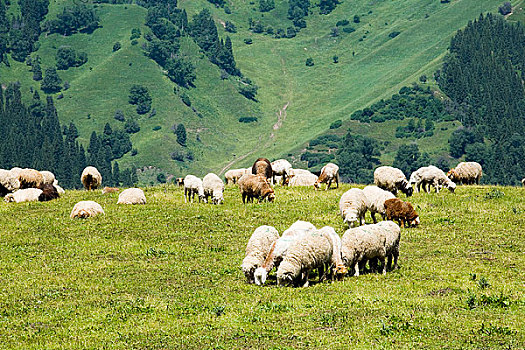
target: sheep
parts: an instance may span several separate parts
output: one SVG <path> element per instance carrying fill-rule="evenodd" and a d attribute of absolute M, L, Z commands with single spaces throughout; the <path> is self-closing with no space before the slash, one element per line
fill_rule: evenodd
<path fill-rule="evenodd" d="M 408 225 L 408 227 L 414 227 L 419 225 L 420 221 L 419 217 L 417 213 L 414 209 L 411 203 L 403 201 L 397 198 L 389 199 L 385 201 L 384 205 L 386 212 L 386 216 L 388 220 L 392 220 L 397 221 L 400 226 L 403 227 Z"/>
<path fill-rule="evenodd" d="M 126 189 L 120 193 L 118 199 L 117 204 L 146 204 L 146 198 L 144 193 L 142 189 L 138 188 L 130 188 Z"/>
<path fill-rule="evenodd" d="M 392 221 L 383 221 L 377 224 L 377 225 L 384 228 L 385 236 L 386 234 L 385 247 L 387 259 L 386 270 L 391 271 L 398 268 L 399 247 L 401 231 L 400 227 Z M 392 268 L 392 259 L 395 265 Z"/>
<path fill-rule="evenodd" d="M 269 180 L 273 177 L 273 173 L 271 164 L 269 160 L 265 158 L 258 158 L 254 163 L 252 167 L 251 172 L 253 175 L 259 175 L 263 176 L 267 179 Z"/>
<path fill-rule="evenodd" d="M 20 189 L 35 188 L 41 188 L 44 182 L 44 178 L 41 173 L 33 169 L 25 168 L 20 171 L 18 175 L 18 179 L 20 183 Z"/>
<path fill-rule="evenodd" d="M 59 198 L 59 193 L 56 187 L 52 184 L 44 184 L 41 189 L 42 191 L 38 198 L 38 201 L 48 201 Z"/>
<path fill-rule="evenodd" d="M 521 181 L 523 186 L 525 186 L 525 179 L 524 177 Z"/>
<path fill-rule="evenodd" d="M 384 221 L 386 214 L 386 210 L 384 206 L 385 201 L 388 199 L 396 198 L 395 195 L 388 191 L 383 190 L 377 186 L 369 185 L 371 186 L 367 186 L 363 189 L 364 195 L 365 193 L 367 207 L 371 214 L 374 223 L 378 223 L 374 214 L 379 213 Z"/>
<path fill-rule="evenodd" d="M 319 232 L 327 236 L 330 240 L 332 245 L 333 253 L 331 261 L 331 268 L 330 275 L 332 280 L 335 278 L 340 279 L 347 274 L 347 270 L 346 266 L 342 262 L 341 250 L 342 246 L 341 239 L 332 227 L 326 226 L 318 230 Z"/>
<path fill-rule="evenodd" d="M 461 162 L 454 168 L 449 170 L 447 175 L 454 183 L 459 184 L 464 184 L 468 185 L 475 184 L 479 185 L 480 180 L 482 176 L 482 168 L 480 164 L 476 162 Z"/>
<path fill-rule="evenodd" d="M 55 176 L 52 172 L 48 171 L 40 171 L 40 173 L 43 177 L 43 185 L 49 184 L 52 185 L 56 182 L 58 183 L 56 180 Z"/>
<path fill-rule="evenodd" d="M 382 274 L 386 274 L 386 266 L 385 262 L 386 254 L 386 236 L 383 231 L 385 228 L 378 226 L 380 224 L 373 224 L 349 229 L 343 234 L 342 241 L 342 260 L 345 265 L 350 271 L 354 271 L 354 276 L 359 276 L 359 268 L 364 266 L 367 260 L 376 259 L 382 264 Z"/>
<path fill-rule="evenodd" d="M 313 186 L 319 177 L 307 170 L 301 169 L 290 169 L 290 173 L 287 177 L 283 184 L 293 187 L 296 186 Z"/>
<path fill-rule="evenodd" d="M 92 166 L 87 166 L 83 171 L 81 175 L 81 181 L 85 189 L 89 191 L 97 189 L 102 183 L 102 177 L 100 173 L 96 168 Z"/>
<path fill-rule="evenodd" d="M 404 174 L 400 169 L 388 166 L 382 166 L 375 169 L 374 174 L 374 184 L 380 188 L 391 192 L 395 195 L 397 195 L 397 191 L 400 190 L 408 197 L 412 195 L 413 191 L 413 188 L 407 180 Z"/>
<path fill-rule="evenodd" d="M 54 186 L 57 191 L 59 195 L 61 195 L 65 193 L 64 189 L 57 184 L 54 184 Z"/>
<path fill-rule="evenodd" d="M 340 213 L 345 223 L 352 227 L 362 225 L 364 222 L 364 217 L 367 210 L 366 197 L 362 190 L 357 188 L 352 188 L 343 194 L 340 199 L 339 204 Z"/>
<path fill-rule="evenodd" d="M 339 182 L 339 167 L 335 164 L 331 163 L 327 163 L 321 170 L 321 173 L 317 180 L 314 184 L 314 189 L 319 189 L 321 183 L 327 183 L 326 191 L 327 190 L 328 190 L 333 180 L 335 179 L 336 184 L 336 188 L 338 188 Z"/>
<path fill-rule="evenodd" d="M 201 179 L 193 175 L 187 175 L 184 179 L 184 189 L 185 203 L 189 200 L 192 204 L 194 199 L 195 194 L 198 194 L 199 202 L 203 201 L 206 204 L 206 200 L 204 195 L 204 191 L 203 184 Z"/>
<path fill-rule="evenodd" d="M 20 189 L 12 193 L 7 194 L 4 198 L 5 202 L 17 202 L 15 203 L 34 201 L 38 201 L 39 197 L 42 193 L 43 192 L 41 189 L 33 188 L 27 188 L 25 189 Z"/>
<path fill-rule="evenodd" d="M 119 192 L 120 190 L 119 188 L 113 187 L 107 187 L 107 186 L 102 189 L 102 194 L 113 193 Z"/>
<path fill-rule="evenodd" d="M 244 204 L 248 201 L 248 202 L 252 202 L 253 198 L 257 198 L 260 202 L 266 198 L 271 202 L 275 199 L 274 191 L 270 186 L 267 179 L 263 176 L 250 174 L 245 174 L 239 179 L 238 183 L 242 197 L 242 200 Z"/>
<path fill-rule="evenodd" d="M 209 196 L 212 196 L 212 204 L 222 204 L 224 200 L 223 193 L 225 186 L 222 180 L 217 175 L 213 173 L 208 173 L 203 179 L 203 183 L 204 195 L 207 202 Z"/>
<path fill-rule="evenodd" d="M 271 165 L 273 174 L 272 183 L 275 184 L 276 182 L 276 175 L 278 175 L 282 177 L 282 184 L 284 185 L 285 182 L 287 177 L 290 173 L 290 169 L 292 169 L 292 168 L 291 164 L 286 160 L 284 159 L 280 159 L 270 163 L 272 164 Z"/>
<path fill-rule="evenodd" d="M 254 274 L 256 269 L 260 267 L 264 264 L 265 260 L 268 255 L 273 244 L 279 237 L 278 231 L 272 226 L 263 225 L 255 229 L 246 247 L 246 254 L 241 267 L 246 279 L 247 283 L 255 283 L 255 279 Z"/>
<path fill-rule="evenodd" d="M 14 174 L 10 171 L 4 169 L 0 169 L 0 196 L 4 197 L 7 194 L 15 191 L 20 188 L 20 183 L 18 179 L 18 176 Z"/>
<path fill-rule="evenodd" d="M 70 218 L 85 218 L 97 216 L 99 214 L 105 214 L 103 208 L 97 203 L 93 201 L 81 201 L 76 203 L 70 215 Z"/>
<path fill-rule="evenodd" d="M 428 193 L 430 192 L 430 185 L 434 186 L 437 194 L 442 187 L 448 188 L 453 193 L 457 185 L 451 180 L 450 180 L 442 170 L 432 165 L 430 166 L 420 168 L 411 174 L 410 183 L 415 185 L 415 191 L 418 193 L 422 185 L 423 190 Z"/>
<path fill-rule="evenodd" d="M 184 185 L 184 178 L 176 178 L 175 181 L 178 186 L 179 187 L 183 187 Z"/>
<path fill-rule="evenodd" d="M 282 236 L 271 245 L 269 252 L 263 264 L 255 270 L 254 274 L 255 284 L 263 286 L 269 273 L 274 267 L 278 267 L 286 254 L 288 249 L 293 242 L 304 235 L 315 231 L 316 227 L 311 223 L 298 220 L 283 232 Z"/>
<path fill-rule="evenodd" d="M 322 233 L 316 231 L 305 235 L 292 243 L 287 252 L 277 271 L 277 284 L 280 286 L 289 286 L 287 285 L 307 287 L 309 272 L 313 269 L 318 269 L 319 283 L 325 279 L 325 274 L 329 267 L 332 260 L 333 252 L 331 239 Z"/>

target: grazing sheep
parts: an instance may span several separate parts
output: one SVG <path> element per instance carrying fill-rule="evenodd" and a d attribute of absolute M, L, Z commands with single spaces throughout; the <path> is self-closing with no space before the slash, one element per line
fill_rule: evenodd
<path fill-rule="evenodd" d="M 249 202 L 253 202 L 253 198 L 259 199 L 259 203 L 266 198 L 271 202 L 275 199 L 274 191 L 270 186 L 267 179 L 263 176 L 250 174 L 245 174 L 239 179 L 238 183 L 242 197 L 243 203 Z"/>
<path fill-rule="evenodd" d="M 81 201 L 76 203 L 70 215 L 71 218 L 85 218 L 97 216 L 99 214 L 105 214 L 101 206 L 97 203 L 93 201 Z"/>
<path fill-rule="evenodd" d="M 282 236 L 271 245 L 269 252 L 262 266 L 256 269 L 254 274 L 255 284 L 263 286 L 270 271 L 275 267 L 277 268 L 286 254 L 288 249 L 293 242 L 304 235 L 315 231 L 316 227 L 311 223 L 298 220 L 283 232 Z"/>
<path fill-rule="evenodd" d="M 46 184 L 40 189 L 42 189 L 42 193 L 38 196 L 38 201 L 48 201 L 59 198 L 59 193 L 56 187 L 52 184 Z"/>
<path fill-rule="evenodd" d="M 397 198 L 386 200 L 384 204 L 386 212 L 386 216 L 388 220 L 392 220 L 397 221 L 400 226 L 403 227 L 408 225 L 408 227 L 413 227 L 417 226 L 421 222 L 417 213 L 414 209 L 411 203 L 403 201 Z"/>
<path fill-rule="evenodd" d="M 179 187 L 183 187 L 184 185 L 184 178 L 176 178 L 176 180 L 175 181 L 178 186 Z"/>
<path fill-rule="evenodd" d="M 276 175 L 281 176 L 282 184 L 284 185 L 286 181 L 287 176 L 289 175 L 292 168 L 291 164 L 286 160 L 284 159 L 280 159 L 271 163 L 272 170 L 273 174 L 272 183 L 275 184 L 276 182 Z"/>
<path fill-rule="evenodd" d="M 225 174 L 225 180 L 226 184 L 233 184 L 237 183 L 240 178 L 244 175 L 248 173 L 252 174 L 251 173 L 251 168 L 242 168 L 238 169 L 234 169 L 228 170 Z"/>
<path fill-rule="evenodd" d="M 277 271 L 277 283 L 281 286 L 297 286 L 307 287 L 309 272 L 313 269 L 318 269 L 319 282 L 323 281 L 326 273 L 332 261 L 333 251 L 331 239 L 322 233 L 316 231 L 305 235 L 292 243 L 287 252 Z"/>
<path fill-rule="evenodd" d="M 386 254 L 387 258 L 387 262 L 386 267 L 388 271 L 391 271 L 398 268 L 399 247 L 400 241 L 401 230 L 399 226 L 392 221 L 383 221 L 377 224 L 377 225 L 385 229 L 384 231 L 386 236 L 385 245 Z M 392 259 L 395 265 L 392 268 Z"/>
<path fill-rule="evenodd" d="M 364 266 L 366 264 L 367 260 L 376 259 L 382 264 L 382 273 L 386 275 L 386 266 L 385 262 L 386 254 L 386 237 L 383 231 L 383 227 L 377 226 L 380 224 L 373 224 L 349 229 L 343 234 L 342 241 L 342 259 L 349 271 L 354 271 L 354 276 L 359 276 L 359 268 Z"/>
<path fill-rule="evenodd" d="M 454 168 L 449 170 L 447 175 L 454 183 L 459 184 L 463 184 L 470 185 L 475 184 L 479 185 L 480 180 L 482 176 L 482 168 L 480 164 L 476 162 L 461 162 Z"/>
<path fill-rule="evenodd" d="M 36 170 L 27 168 L 23 169 L 19 172 L 18 179 L 20 183 L 20 189 L 35 188 L 41 188 L 44 182 L 44 178 L 41 173 Z"/>
<path fill-rule="evenodd" d="M 102 194 L 113 193 L 119 192 L 120 190 L 119 188 L 113 187 L 107 187 L 107 186 L 102 189 Z"/>
<path fill-rule="evenodd" d="M 204 195 L 204 191 L 203 184 L 201 179 L 193 175 L 187 175 L 184 179 L 184 188 L 185 202 L 190 201 L 192 204 L 194 199 L 195 194 L 198 194 L 199 202 L 203 201 L 206 204 L 206 200 Z"/>
<path fill-rule="evenodd" d="M 339 201 L 339 205 L 340 213 L 345 223 L 351 227 L 358 226 L 364 224 L 364 217 L 367 210 L 366 197 L 364 193 L 361 189 L 356 188 L 352 188 L 343 194 Z"/>
<path fill-rule="evenodd" d="M 386 214 L 386 210 L 384 204 L 387 199 L 397 198 L 390 192 L 382 189 L 376 186 L 371 185 L 367 186 L 363 189 L 364 195 L 365 193 L 367 207 L 371 214 L 374 223 L 378 223 L 377 222 L 375 215 L 377 213 L 381 215 L 384 221 Z"/>
<path fill-rule="evenodd" d="M 41 189 L 33 188 L 27 188 L 25 189 L 20 189 L 12 193 L 7 194 L 4 199 L 7 202 L 17 202 L 15 203 L 34 201 L 38 201 L 42 191 Z"/>
<path fill-rule="evenodd" d="M 204 195 L 207 202 L 209 196 L 212 196 L 212 204 L 222 204 L 224 200 L 223 194 L 225 186 L 223 182 L 217 175 L 213 173 L 208 173 L 203 179 L 203 183 Z"/>
<path fill-rule="evenodd" d="M 246 247 L 246 254 L 241 267 L 246 279 L 247 283 L 255 283 L 255 279 L 254 274 L 257 268 L 262 267 L 266 259 L 274 242 L 279 239 L 278 231 L 272 226 L 263 225 L 255 229 Z"/>
<path fill-rule="evenodd" d="M 0 196 L 3 196 L 2 197 L 11 192 L 13 192 L 20 188 L 20 183 L 18 179 L 18 175 L 14 174 L 10 171 L 4 169 L 0 169 Z"/>
<path fill-rule="evenodd" d="M 338 188 L 339 180 L 339 167 L 335 164 L 331 163 L 327 163 L 321 170 L 321 173 L 317 180 L 314 184 L 314 189 L 319 189 L 321 183 L 327 183 L 326 191 L 327 190 L 328 190 L 333 180 L 335 180 L 336 184 L 336 188 Z"/>
<path fill-rule="evenodd" d="M 43 170 L 45 171 L 40 171 L 40 173 L 43 177 L 43 185 L 49 184 L 52 185 L 56 182 L 57 182 L 55 176 L 52 172 Z"/>
<path fill-rule="evenodd" d="M 331 261 L 330 277 L 333 281 L 334 278 L 341 279 L 347 274 L 347 269 L 342 260 L 341 250 L 342 248 L 342 242 L 340 237 L 335 231 L 335 229 L 329 226 L 325 226 L 318 231 L 323 234 L 330 239 L 332 245 L 333 253 Z"/>
<path fill-rule="evenodd" d="M 146 198 L 144 193 L 142 189 L 138 188 L 128 188 L 120 193 L 117 204 L 146 204 Z"/>
<path fill-rule="evenodd" d="M 447 188 L 453 193 L 457 185 L 452 181 L 450 180 L 442 170 L 432 165 L 430 166 L 420 168 L 411 174 L 410 181 L 411 184 L 415 184 L 415 191 L 419 193 L 421 186 L 425 192 L 430 193 L 430 186 L 434 186 L 436 193 L 439 193 L 439 190 L 443 187 Z"/>
<path fill-rule="evenodd" d="M 102 177 L 100 173 L 96 168 L 92 166 L 87 166 L 83 171 L 81 175 L 81 181 L 85 189 L 89 191 L 97 189 L 102 183 Z"/>
<path fill-rule="evenodd" d="M 413 191 L 413 188 L 407 180 L 404 174 L 400 169 L 388 166 L 382 166 L 375 169 L 374 174 L 374 184 L 380 188 L 391 192 L 395 195 L 397 195 L 397 191 L 399 190 L 404 193 L 407 197 L 412 195 Z"/>
<path fill-rule="evenodd" d="M 271 164 L 269 160 L 265 158 L 258 158 L 254 163 L 252 167 L 251 173 L 254 175 L 259 175 L 264 176 L 269 181 L 273 178 L 273 173 Z"/>

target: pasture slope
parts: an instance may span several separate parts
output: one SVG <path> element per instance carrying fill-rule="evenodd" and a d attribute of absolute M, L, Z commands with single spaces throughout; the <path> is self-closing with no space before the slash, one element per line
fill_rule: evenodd
<path fill-rule="evenodd" d="M 149 30 L 144 25 L 146 10 L 134 4 L 124 5 L 97 4 L 101 27 L 92 34 L 76 34 L 66 37 L 56 34 L 40 36 L 40 49 L 32 55 L 41 57 L 43 68 L 54 65 L 56 49 L 65 44 L 88 53 L 88 61 L 84 66 L 58 72 L 71 86 L 56 103 L 62 123 L 74 121 L 80 131 L 80 141 L 87 145 L 91 131 L 101 132 L 108 121 L 114 129 L 122 125 L 112 117 L 117 109 L 123 110 L 127 117 L 137 117 L 142 130 L 131 137 L 138 155 L 126 155 L 120 162 L 120 167 L 154 165 L 174 174 L 217 172 L 229 165 L 237 167 L 250 165 L 246 154 L 263 153 L 271 159 L 297 152 L 307 142 L 327 130 L 332 122 L 339 119 L 348 120 L 351 113 L 382 98 L 388 98 L 402 87 L 417 81 L 420 75 L 426 74 L 429 78 L 438 67 L 453 34 L 481 13 L 497 10 L 500 0 L 455 0 L 443 4 L 438 0 L 369 1 L 345 0 L 329 15 L 320 15 L 317 7 L 312 7 L 312 12 L 307 18 L 307 26 L 293 39 L 276 39 L 269 35 L 255 34 L 248 29 L 248 17 L 275 28 L 288 28 L 292 24 L 286 17 L 288 0 L 276 0 L 276 9 L 264 14 L 257 11 L 258 1 L 228 0 L 231 15 L 204 0 L 178 0 L 179 7 L 186 9 L 190 18 L 204 8 L 209 8 L 223 37 L 227 34 L 231 37 L 236 61 L 242 72 L 260 87 L 256 103 L 237 94 L 235 82 L 222 80 L 220 70 L 209 62 L 192 40 L 182 39 L 181 53 L 196 66 L 195 87 L 186 91 L 195 109 L 202 117 L 183 104 L 162 69 L 143 54 L 142 45 L 146 42 L 143 35 L 134 46 L 129 38 L 133 28 L 140 28 L 143 34 Z M 365 125 L 350 120 L 347 126 L 363 134 L 390 142 L 383 161 L 391 161 L 400 141 L 392 136 L 400 122 Z M 156 115 L 138 117 L 128 101 L 129 89 L 134 83 L 150 88 Z M 32 74 L 26 64 L 10 60 L 11 67 L 0 66 L 1 82 L 20 81 L 25 91 L 40 84 L 31 80 Z M 186 150 L 178 145 L 171 127 L 183 122 L 188 132 L 188 149 L 193 152 L 194 162 L 174 162 L 169 155 Z M 418 141 L 422 151 L 434 156 L 445 152 L 452 127 L 443 132 L 438 124 L 436 137 Z M 331 32 L 337 22 L 347 19 L 355 32 L 332 37 Z M 51 2 L 47 19 L 53 18 L 69 0 Z M 236 25 L 238 33 L 226 33 L 220 23 L 230 21 Z M 258 122 L 248 124 L 238 123 L 239 117 L 258 117 Z M 116 52 L 111 51 L 117 40 L 123 48 Z M 305 67 L 305 61 L 311 56 L 315 66 Z M 254 41 L 250 46 L 243 43 L 246 37 Z M 360 23 L 353 23 L 354 14 L 360 16 Z M 285 118 L 281 118 L 283 106 L 287 106 Z M 339 56 L 339 63 L 333 63 L 333 55 Z M 401 33 L 392 39 L 389 35 L 394 32 Z"/>
<path fill-rule="evenodd" d="M 100 192 L 69 191 L 55 202 L 14 204 L 0 203 L 0 286 L 0 348 L 5 349 L 288 349 L 523 349 L 525 345 L 523 322 L 525 315 L 525 236 L 525 188 L 479 186 L 459 187 L 455 193 L 417 194 L 410 198 L 422 218 L 420 228 L 402 229 L 400 269 L 386 275 L 368 274 L 300 289 L 277 287 L 273 278 L 265 288 L 246 284 L 240 267 L 247 241 L 254 229 L 263 224 L 274 225 L 281 233 L 297 219 L 309 220 L 318 227 L 331 224 L 340 235 L 345 229 L 338 214 L 338 198 L 350 185 L 329 192 L 276 187 L 277 202 L 243 205 L 237 187 L 226 187 L 225 205 L 185 204 L 181 190 L 173 186 L 145 188 L 148 204 L 141 206 L 116 206 L 117 194 L 101 196 Z M 86 220 L 70 220 L 69 213 L 74 204 L 83 199 L 95 200 L 104 206 L 106 215 Z"/>

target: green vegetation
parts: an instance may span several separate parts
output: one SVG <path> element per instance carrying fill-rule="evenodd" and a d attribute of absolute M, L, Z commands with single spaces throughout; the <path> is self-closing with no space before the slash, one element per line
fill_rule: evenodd
<path fill-rule="evenodd" d="M 330 224 L 341 235 L 345 228 L 337 212 L 338 198 L 349 186 L 327 192 L 276 187 L 276 203 L 242 205 L 237 187 L 227 187 L 223 206 L 184 203 L 182 191 L 172 185 L 144 188 L 148 204 L 141 206 L 116 205 L 118 193 L 101 196 L 100 192 L 69 191 L 56 202 L 17 204 L 0 203 L 0 224 L 3 229 L 0 259 L 2 288 L 0 295 L 2 310 L 0 348 L 62 348 L 75 349 L 96 348 L 119 349 L 128 348 L 243 349 L 250 348 L 327 349 L 414 348 L 441 349 L 520 348 L 525 342 L 522 320 L 525 316 L 524 264 L 525 189 L 509 187 L 459 187 L 456 194 L 415 194 L 411 199 L 422 219 L 419 228 L 402 230 L 400 268 L 386 275 L 370 274 L 317 284 L 301 289 L 275 287 L 275 278 L 265 288 L 246 284 L 240 268 L 246 244 L 254 229 L 263 224 L 274 225 L 281 233 L 297 219 L 309 220 L 318 227 Z M 86 220 L 71 220 L 68 215 L 76 201 L 90 199 L 103 205 L 106 215 Z M 485 197 L 494 190 L 503 194 L 498 197 Z"/>

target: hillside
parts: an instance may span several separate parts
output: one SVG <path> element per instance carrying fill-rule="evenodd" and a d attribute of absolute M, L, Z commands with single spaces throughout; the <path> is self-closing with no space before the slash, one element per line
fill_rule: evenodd
<path fill-rule="evenodd" d="M 307 288 L 277 287 L 272 277 L 265 288 L 246 284 L 240 267 L 247 241 L 256 227 L 264 224 L 273 225 L 281 233 L 297 220 L 308 220 L 318 227 L 331 225 L 340 236 L 346 229 L 338 213 L 337 201 L 349 185 L 330 191 L 276 187 L 276 202 L 242 205 L 237 187 L 227 187 L 224 204 L 219 206 L 184 203 L 182 191 L 172 185 L 165 187 L 147 187 L 145 191 L 148 203 L 143 206 L 116 205 L 117 194 L 102 195 L 98 192 L 69 191 L 57 201 L 14 204 L 0 201 L 0 224 L 2 228 L 0 291 L 1 320 L 0 349 L 78 349 L 95 348 L 118 349 L 202 349 L 206 348 L 229 349 L 264 348 L 295 349 L 395 349 L 497 349 L 522 348 L 525 340 L 522 323 L 525 316 L 524 269 L 525 188 L 484 186 L 458 187 L 456 193 L 416 194 L 410 198 L 421 218 L 420 227 L 402 230 L 399 269 L 385 274 L 365 274 L 340 281 L 317 284 L 317 276 L 311 275 L 312 286 Z M 78 200 L 95 200 L 103 206 L 106 214 L 93 219 L 71 220 L 68 214 Z"/>
<path fill-rule="evenodd" d="M 80 131 L 80 141 L 87 143 L 92 130 L 101 132 L 105 123 L 110 122 L 115 129 L 120 123 L 112 118 L 116 110 L 121 108 L 127 116 L 135 116 L 134 107 L 128 104 L 129 89 L 134 83 L 146 86 L 150 90 L 156 115 L 150 118 L 146 115 L 138 118 L 141 131 L 132 136 L 133 147 L 139 152 L 134 156 L 128 154 L 120 161 L 122 167 L 132 165 L 155 165 L 170 173 L 183 174 L 191 171 L 202 175 L 211 170 L 219 172 L 229 166 L 235 167 L 250 164 L 253 158 L 263 154 L 270 158 L 284 156 L 326 130 L 335 119 L 348 120 L 351 113 L 381 98 L 387 98 L 425 73 L 430 77 L 437 68 L 453 33 L 482 12 L 494 11 L 501 2 L 492 0 L 475 1 L 457 0 L 447 4 L 409 0 L 400 2 L 376 1 L 368 2 L 344 0 L 330 15 L 320 15 L 317 7 L 312 7 L 311 14 L 306 17 L 307 26 L 291 39 L 279 39 L 249 31 L 248 18 L 259 19 L 267 26 L 287 28 L 292 24 L 286 17 L 287 1 L 277 0 L 275 9 L 263 14 L 256 10 L 257 4 L 239 0 L 229 2 L 230 14 L 204 0 L 179 0 L 179 6 L 187 11 L 189 20 L 204 7 L 210 9 L 218 25 L 221 37 L 225 35 L 221 22 L 230 21 L 237 27 L 237 33 L 229 33 L 238 67 L 260 87 L 256 102 L 243 98 L 230 80 L 222 80 L 220 70 L 205 57 L 191 39 L 184 37 L 181 42 L 181 51 L 196 67 L 195 87 L 185 91 L 199 115 L 186 106 L 173 91 L 174 85 L 155 62 L 144 56 L 141 46 L 145 41 L 143 35 L 134 46 L 129 39 L 132 28 L 140 28 L 142 33 L 149 31 L 144 25 L 146 10 L 136 5 L 96 5 L 101 27 L 90 34 L 76 34 L 66 37 L 59 34 L 41 35 L 39 50 L 31 55 L 41 56 L 42 66 L 54 65 L 56 49 L 65 44 L 88 52 L 88 62 L 82 66 L 59 72 L 63 80 L 69 82 L 71 86 L 56 103 L 62 122 L 74 121 Z M 1 82 L 19 80 L 26 91 L 32 86 L 37 87 L 26 64 L 10 60 L 11 67 L 0 66 Z M 194 162 L 176 162 L 171 159 L 171 152 L 184 151 L 177 143 L 171 127 L 183 122 L 188 132 L 188 149 L 194 154 Z M 421 150 L 434 154 L 442 152 L 444 140 L 448 139 L 451 130 L 420 143 Z M 356 122 L 348 122 L 351 128 L 380 139 L 392 132 L 386 124 L 378 130 L 363 128 Z M 337 21 L 348 19 L 356 31 L 332 37 L 331 32 Z M 57 14 L 67 1 L 51 2 L 48 19 Z M 238 118 L 258 117 L 258 122 L 247 124 L 239 123 Z M 111 48 L 117 40 L 123 47 L 114 53 Z M 305 62 L 311 56 L 315 65 L 307 67 Z M 254 40 L 250 46 L 244 43 L 246 37 Z M 353 23 L 354 14 L 360 17 L 360 23 Z M 333 63 L 333 55 L 338 55 L 339 63 Z M 394 32 L 400 32 L 393 39 L 388 35 Z M 392 157 L 386 154 L 384 160 L 388 161 Z"/>

